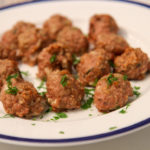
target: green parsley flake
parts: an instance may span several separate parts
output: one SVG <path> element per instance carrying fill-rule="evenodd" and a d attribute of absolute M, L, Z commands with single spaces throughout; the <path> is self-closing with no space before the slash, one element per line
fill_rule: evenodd
<path fill-rule="evenodd" d="M 30 125 L 34 126 L 37 124 L 33 123 Z"/>
<path fill-rule="evenodd" d="M 12 84 L 11 79 L 13 78 L 17 78 L 19 76 L 18 72 L 17 74 L 11 75 L 6 78 L 8 88 L 5 92 L 8 94 L 16 95 L 18 91 L 19 90 L 15 87 L 12 87 Z"/>
<path fill-rule="evenodd" d="M 126 107 L 125 108 L 120 110 L 119 113 L 123 114 L 127 113 L 127 109 L 129 108 L 130 104 L 131 103 L 127 103 Z"/>
<path fill-rule="evenodd" d="M 5 114 L 5 115 L 0 117 L 1 119 L 6 118 L 15 118 L 15 116 L 11 114 Z"/>
<path fill-rule="evenodd" d="M 109 130 L 114 130 L 118 128 L 115 126 L 111 127 L 110 126 Z"/>
<path fill-rule="evenodd" d="M 67 84 L 67 81 L 68 79 L 66 74 L 64 75 L 63 75 L 60 82 L 64 88 Z"/>
<path fill-rule="evenodd" d="M 73 65 L 77 65 L 80 61 L 80 59 L 74 54 L 72 55 L 73 61 Z"/>
<path fill-rule="evenodd" d="M 93 88 L 84 88 L 84 90 L 85 94 L 90 95 L 94 96 L 92 95 L 94 95 L 93 92 L 96 90 Z M 92 92 L 92 93 L 91 93 L 91 92 Z"/>
<path fill-rule="evenodd" d="M 61 118 L 65 119 L 66 118 L 68 117 L 67 114 L 66 114 L 62 112 L 58 113 L 57 112 L 55 117 L 54 115 L 53 118 L 49 120 L 55 121 Z"/>
<path fill-rule="evenodd" d="M 52 111 L 52 107 L 50 105 L 49 109 L 44 113 L 48 113 Z"/>
<path fill-rule="evenodd" d="M 91 85 L 95 87 L 96 87 L 98 80 L 97 78 L 96 78 L 93 84 Z"/>
<path fill-rule="evenodd" d="M 141 88 L 137 86 L 134 86 L 135 91 L 136 90 L 139 90 Z"/>
<path fill-rule="evenodd" d="M 52 55 L 50 59 L 50 63 L 53 63 L 56 59 L 56 54 L 55 54 L 53 55 Z"/>
<path fill-rule="evenodd" d="M 111 72 L 107 79 L 107 83 L 108 87 L 112 85 L 114 81 L 117 81 L 118 79 L 116 76 L 115 78 Z"/>
<path fill-rule="evenodd" d="M 123 77 L 123 81 L 124 79 L 125 81 L 128 79 L 127 75 L 124 75 Z"/>
<path fill-rule="evenodd" d="M 59 134 L 64 134 L 64 131 L 59 131 Z"/>
<path fill-rule="evenodd" d="M 92 114 L 89 114 L 89 116 L 92 116 Z"/>
<path fill-rule="evenodd" d="M 46 93 L 47 92 L 42 91 L 44 92 L 39 92 L 39 94 L 43 97 L 45 97 Z"/>
<path fill-rule="evenodd" d="M 93 98 L 91 96 L 81 107 L 82 109 L 86 109 L 91 108 L 92 102 L 93 104 Z"/>
<path fill-rule="evenodd" d="M 109 64 L 112 68 L 115 68 L 115 63 L 114 65 L 113 60 L 112 62 L 110 59 Z"/>
<path fill-rule="evenodd" d="M 40 90 L 41 89 L 45 89 L 45 85 L 44 87 L 46 80 L 47 79 L 43 79 L 40 84 L 37 88 Z"/>
<path fill-rule="evenodd" d="M 139 97 L 141 93 L 138 91 L 140 88 L 141 87 L 135 86 L 133 88 L 133 94 L 137 97 Z"/>
<path fill-rule="evenodd" d="M 27 71 L 20 71 L 21 74 L 25 76 L 28 76 L 29 74 L 29 72 Z"/>

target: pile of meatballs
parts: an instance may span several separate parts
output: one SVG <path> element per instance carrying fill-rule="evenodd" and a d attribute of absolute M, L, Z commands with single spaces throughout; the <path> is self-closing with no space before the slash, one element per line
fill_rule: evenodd
<path fill-rule="evenodd" d="M 82 31 L 77 27 L 74 26 L 71 20 L 66 17 L 56 13 L 44 22 L 42 28 L 38 28 L 34 24 L 22 21 L 18 22 L 9 30 L 2 35 L 0 43 L 0 99 L 6 112 L 13 115 L 24 118 L 30 118 L 41 115 L 51 106 L 53 111 L 58 112 L 80 108 L 85 94 L 83 89 L 87 86 L 92 88 L 96 80 L 97 81 L 95 85 L 94 104 L 99 112 L 109 112 L 125 105 L 128 101 L 128 97 L 133 95 L 133 91 L 130 82 L 127 80 L 140 80 L 144 79 L 147 72 L 150 71 L 150 65 L 148 56 L 139 48 L 132 48 L 123 37 L 118 34 L 119 28 L 113 17 L 107 14 L 95 14 L 90 18 L 88 35 L 84 35 Z M 18 67 L 18 63 L 24 63 L 31 66 L 38 65 L 38 70 L 37 77 L 46 80 L 46 85 L 47 91 L 45 96 L 41 96 L 33 85 L 29 82 L 24 80 Z M 78 78 L 73 77 L 75 71 L 78 77 Z"/>

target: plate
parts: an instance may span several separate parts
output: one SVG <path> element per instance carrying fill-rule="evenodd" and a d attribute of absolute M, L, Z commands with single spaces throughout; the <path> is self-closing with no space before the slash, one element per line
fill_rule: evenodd
<path fill-rule="evenodd" d="M 132 82 L 132 86 L 136 85 L 141 87 L 140 91 L 141 93 L 140 97 L 133 101 L 125 114 L 118 113 L 122 108 L 107 114 L 99 113 L 94 106 L 87 110 L 67 111 L 68 118 L 55 121 L 46 121 L 55 116 L 55 113 L 50 112 L 41 119 L 31 120 L 21 119 L 16 117 L 14 118 L 0 118 L 0 141 L 14 144 L 36 146 L 64 146 L 84 144 L 101 141 L 108 139 L 114 138 L 138 129 L 150 123 L 150 108 L 149 110 L 150 102 L 149 98 L 150 96 L 150 75 L 147 75 L 146 79 L 142 81 Z M 51 15 L 57 13 L 67 16 L 73 21 L 74 25 L 82 29 L 82 30 L 86 35 L 88 32 L 88 23 L 91 16 L 96 13 L 107 13 L 111 15 L 115 18 L 121 29 L 120 34 L 125 37 L 131 46 L 136 47 L 141 47 L 150 57 L 150 40 L 149 36 L 150 18 L 150 13 L 149 6 L 143 4 L 119 1 L 38 1 L 34 2 L 29 2 L 4 8 L 1 9 L 0 18 L 0 34 L 12 27 L 17 21 L 22 20 L 32 22 L 37 24 L 37 26 L 41 26 L 44 20 L 45 20 Z M 29 71 L 30 75 L 24 79 L 31 81 L 36 87 L 40 84 L 35 75 L 37 70 L 36 66 L 32 68 L 26 65 L 20 65 L 20 69 L 23 71 Z M 0 105 L 0 116 L 5 115 L 2 105 Z"/>

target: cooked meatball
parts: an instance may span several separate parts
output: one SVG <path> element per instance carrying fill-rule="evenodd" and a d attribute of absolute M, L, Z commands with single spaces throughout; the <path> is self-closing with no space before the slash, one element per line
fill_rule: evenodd
<path fill-rule="evenodd" d="M 123 54 L 119 56 L 116 57 L 114 61 L 115 67 L 115 72 L 123 74 L 128 76 L 128 79 L 139 80 L 143 79 L 144 78 L 146 73 L 148 69 L 148 60 L 149 62 L 147 54 L 145 53 L 139 48 L 133 49 L 135 48 L 127 48 Z"/>
<path fill-rule="evenodd" d="M 93 16 L 92 16 L 90 20 L 89 31 L 89 37 L 90 41 L 96 41 L 97 36 L 102 33 L 115 33 L 115 34 L 117 33 L 119 29 L 117 24 L 116 23 L 116 22 L 112 16 L 105 14 L 97 14 Z"/>
<path fill-rule="evenodd" d="M 38 66 L 39 72 L 37 76 L 42 79 L 45 78 L 46 78 L 47 73 L 51 72 L 52 70 L 59 69 L 66 69 L 71 70 L 72 60 L 72 56 L 70 52 L 67 52 L 63 45 L 59 43 L 54 43 L 52 44 L 51 44 L 47 47 L 43 49 L 41 53 L 39 54 L 38 59 Z"/>
<path fill-rule="evenodd" d="M 150 62 L 149 60 L 148 67 L 148 72 L 150 72 Z"/>
<path fill-rule="evenodd" d="M 0 59 L 6 59 L 17 60 L 16 53 L 16 51 L 8 48 L 3 45 L 4 44 L 0 42 Z"/>
<path fill-rule="evenodd" d="M 10 75 L 18 73 L 19 77 L 21 78 L 21 77 L 18 66 L 17 62 L 12 60 L 6 59 L 2 59 L 4 60 L 0 60 L 0 82 L 1 80 L 0 88 L 0 90 L 6 80 L 9 75 L 10 77 Z"/>
<path fill-rule="evenodd" d="M 79 81 L 84 85 L 93 85 L 94 81 L 99 79 L 101 77 L 111 72 L 111 68 L 109 64 L 109 60 L 113 59 L 111 53 L 108 52 L 103 49 L 100 49 L 100 48 L 89 52 L 81 56 L 80 61 L 80 62 L 77 66 L 77 70 L 79 78 Z"/>
<path fill-rule="evenodd" d="M 2 102 L 5 110 L 8 114 L 10 114 L 23 118 L 29 118 L 41 115 L 47 108 L 47 104 L 46 100 L 41 97 L 36 90 L 32 84 L 26 81 L 22 80 L 17 81 L 16 79 L 12 79 L 11 81 L 12 83 L 12 87 L 17 89 L 17 92 L 12 94 L 11 92 L 8 92 L 8 86 L 6 82 L 3 87 L 0 95 L 1 99 Z"/>
<path fill-rule="evenodd" d="M 97 37 L 96 42 L 96 47 L 104 48 L 104 49 L 117 55 L 120 54 L 122 54 L 125 50 L 125 49 L 129 47 L 129 46 L 125 39 L 122 37 L 116 34 L 112 33 L 101 33 L 103 34 L 99 34 Z"/>
<path fill-rule="evenodd" d="M 94 98 L 94 103 L 97 109 L 102 112 L 108 112 L 116 109 L 125 105 L 128 101 L 128 97 L 133 95 L 133 93 L 132 88 L 129 81 L 124 79 L 124 76 L 120 74 L 114 73 L 116 74 L 109 74 L 105 76 L 102 77 L 98 82 L 96 86 L 96 88 Z"/>
<path fill-rule="evenodd" d="M 84 96 L 84 89 L 80 84 L 67 70 L 61 70 L 63 71 L 56 70 L 58 71 L 54 71 L 48 76 L 46 86 L 47 84 L 47 93 L 46 95 L 49 103 L 54 111 L 60 111 L 72 109 L 76 109 L 80 108 L 81 102 Z"/>
<path fill-rule="evenodd" d="M 66 27 L 62 30 L 61 30 L 59 34 L 58 33 L 57 41 L 61 43 L 72 53 L 77 55 L 81 55 L 82 54 L 88 50 L 88 41 L 86 37 L 85 37 L 80 29 L 75 27 Z"/>
<path fill-rule="evenodd" d="M 70 20 L 64 16 L 57 14 L 56 14 L 52 16 L 47 20 L 46 20 L 43 26 L 43 28 L 48 34 L 50 39 L 54 41 L 56 40 L 58 34 L 64 27 L 68 26 L 72 26 L 72 24 L 71 20 Z"/>

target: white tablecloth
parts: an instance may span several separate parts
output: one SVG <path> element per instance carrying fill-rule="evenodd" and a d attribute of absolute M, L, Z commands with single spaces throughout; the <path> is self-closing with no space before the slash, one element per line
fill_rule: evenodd
<path fill-rule="evenodd" d="M 145 127 L 147 128 L 142 129 L 139 131 L 132 133 L 128 135 L 124 136 L 111 140 L 106 141 L 93 144 L 91 144 L 79 146 L 68 147 L 54 148 L 29 147 L 12 145 L 0 143 L 0 150 L 61 150 L 59 149 L 64 150 L 150 150 L 150 127 Z M 26 0 L 0 0 L 0 6 L 4 6 L 9 4 L 11 3 L 24 1 Z M 135 0 L 137 1 L 145 3 L 150 4 L 150 0 Z"/>

